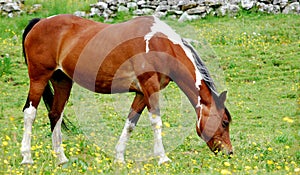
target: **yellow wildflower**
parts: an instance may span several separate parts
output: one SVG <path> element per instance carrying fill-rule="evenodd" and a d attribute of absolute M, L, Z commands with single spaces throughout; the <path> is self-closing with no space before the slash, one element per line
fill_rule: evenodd
<path fill-rule="evenodd" d="M 287 166 L 285 166 L 285 170 L 288 171 L 291 169 Z"/>
<path fill-rule="evenodd" d="M 228 162 L 224 162 L 224 165 L 228 167 L 230 166 L 230 163 Z"/>
<path fill-rule="evenodd" d="M 249 166 L 245 166 L 245 170 L 250 170 L 252 168 Z"/>
<path fill-rule="evenodd" d="M 231 173 L 229 170 L 223 169 L 221 170 L 221 174 L 226 175 L 230 175 Z"/>
<path fill-rule="evenodd" d="M 293 123 L 295 121 L 293 120 L 292 119 L 288 117 L 284 117 L 283 120 L 284 121 L 288 122 L 289 123 Z"/>
<path fill-rule="evenodd" d="M 9 136 L 7 135 L 6 134 L 5 138 L 7 141 L 11 140 Z"/>
<path fill-rule="evenodd" d="M 7 141 L 3 141 L 2 144 L 4 146 L 8 146 L 8 142 Z"/>
<path fill-rule="evenodd" d="M 164 124 L 168 129 L 170 127 L 170 123 L 166 122 L 164 122 Z"/>
<path fill-rule="evenodd" d="M 276 167 L 279 171 L 282 167 L 278 165 L 277 167 L 276 165 Z"/>

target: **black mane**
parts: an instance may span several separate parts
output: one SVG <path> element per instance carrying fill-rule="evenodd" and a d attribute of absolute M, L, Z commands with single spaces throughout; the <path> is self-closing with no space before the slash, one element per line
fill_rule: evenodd
<path fill-rule="evenodd" d="M 216 87 L 214 82 L 207 68 L 202 60 L 198 55 L 196 51 L 193 47 L 193 46 L 189 44 L 190 43 L 183 39 L 182 40 L 183 44 L 188 48 L 190 49 L 194 58 L 195 62 L 197 68 L 200 72 L 204 81 L 211 91 L 212 91 L 217 95 L 218 95 Z"/>
<path fill-rule="evenodd" d="M 204 81 L 211 91 L 213 93 L 214 93 L 213 97 L 218 97 L 219 95 L 216 88 L 215 84 L 208 70 L 208 69 L 205 64 L 199 56 L 196 51 L 190 43 L 182 38 L 182 41 L 185 46 L 190 49 L 194 58 L 195 62 L 197 68 L 200 72 Z M 225 106 L 225 112 L 228 118 L 228 119 L 230 123 L 232 119 L 230 114 L 227 108 Z M 219 99 L 214 99 L 217 100 Z"/>

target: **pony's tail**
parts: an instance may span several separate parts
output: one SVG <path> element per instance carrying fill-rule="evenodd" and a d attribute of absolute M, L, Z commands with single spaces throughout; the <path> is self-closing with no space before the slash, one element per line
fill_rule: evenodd
<path fill-rule="evenodd" d="M 49 82 L 48 82 L 46 86 L 42 96 L 43 98 L 43 100 L 48 112 L 50 112 L 52 104 L 53 104 L 54 95 L 53 91 Z M 26 66 L 27 64 L 27 60 L 25 48 L 25 41 L 26 37 L 31 30 L 41 19 L 39 18 L 35 18 L 31 20 L 24 30 L 23 34 L 22 43 L 23 53 L 25 60 Z M 68 129 L 66 124 L 64 120 L 62 122 L 63 128 Z"/>
<path fill-rule="evenodd" d="M 24 46 L 25 42 L 25 39 L 28 34 L 35 25 L 36 24 L 42 19 L 39 18 L 35 18 L 31 20 L 24 30 L 23 34 L 22 41 L 23 54 L 25 59 L 25 63 L 27 64 L 27 61 L 25 49 L 25 44 Z"/>

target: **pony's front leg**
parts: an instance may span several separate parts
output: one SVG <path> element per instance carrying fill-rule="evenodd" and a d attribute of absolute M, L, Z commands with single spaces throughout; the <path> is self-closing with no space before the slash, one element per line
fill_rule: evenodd
<path fill-rule="evenodd" d="M 153 131 L 154 131 L 154 154 L 155 156 L 159 156 L 159 161 L 158 163 L 159 165 L 166 162 L 171 162 L 171 161 L 167 156 L 165 153 L 165 152 L 162 140 L 162 123 L 161 116 L 154 114 L 153 115 L 150 111 L 149 113 L 149 116 Z"/>
<path fill-rule="evenodd" d="M 24 132 L 23 136 L 21 149 L 21 153 L 23 157 L 21 164 L 33 164 L 33 160 L 31 156 L 31 140 L 32 126 L 36 116 L 36 108 L 32 106 L 31 102 L 30 105 L 30 106 L 24 110 Z"/>
<path fill-rule="evenodd" d="M 60 118 L 57 122 L 53 130 L 52 135 L 52 141 L 53 149 L 55 153 L 57 156 L 59 163 L 58 161 L 58 165 L 60 165 L 68 162 L 68 160 L 64 153 L 64 150 L 62 146 L 62 140 L 61 125 L 63 116 L 62 114 Z"/>

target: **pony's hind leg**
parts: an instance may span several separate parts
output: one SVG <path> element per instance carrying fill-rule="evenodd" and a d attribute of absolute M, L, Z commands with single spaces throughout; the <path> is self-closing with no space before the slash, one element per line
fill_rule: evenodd
<path fill-rule="evenodd" d="M 124 127 L 118 142 L 115 149 L 116 149 L 116 157 L 115 162 L 121 163 L 125 163 L 124 156 L 125 151 L 127 142 L 130 137 L 130 136 L 138 121 L 140 116 L 146 105 L 144 101 L 144 97 L 143 94 L 141 94 L 137 93 L 131 106 L 130 112 L 127 119 Z"/>
<path fill-rule="evenodd" d="M 53 149 L 58 159 L 58 164 L 60 165 L 65 163 L 69 161 L 68 160 L 65 155 L 64 152 L 62 145 L 62 139 L 61 126 L 63 115 L 63 110 L 66 103 L 70 95 L 71 88 L 73 83 L 71 79 L 67 77 L 64 73 L 57 69 L 56 73 L 55 71 L 51 80 L 53 86 L 54 92 L 54 96 L 53 103 L 51 109 L 49 113 L 49 117 L 51 125 L 52 137 L 52 143 Z"/>
<path fill-rule="evenodd" d="M 23 157 L 21 164 L 33 164 L 33 161 L 31 155 L 31 140 L 32 126 L 35 119 L 36 115 L 37 108 L 39 103 L 45 87 L 47 83 L 48 79 L 42 79 L 38 80 L 31 80 L 30 83 L 30 88 L 27 100 L 25 105 L 23 109 L 24 115 L 24 130 L 23 137 L 21 145 L 21 153 Z"/>

